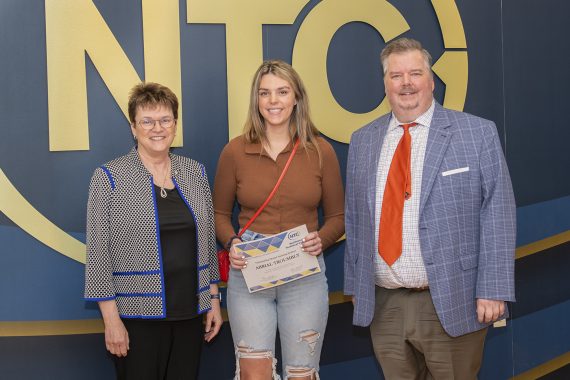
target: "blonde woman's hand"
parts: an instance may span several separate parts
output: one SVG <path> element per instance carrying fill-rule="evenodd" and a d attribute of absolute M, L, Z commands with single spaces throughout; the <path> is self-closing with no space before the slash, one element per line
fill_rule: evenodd
<path fill-rule="evenodd" d="M 243 242 L 241 240 L 236 238 L 232 240 L 231 247 L 229 251 L 229 257 L 231 265 L 232 268 L 240 270 L 246 267 L 248 262 L 244 259 L 246 258 L 240 254 L 237 253 L 234 247 L 235 244 L 238 244 Z"/>
<path fill-rule="evenodd" d="M 311 255 L 315 256 L 319 255 L 322 251 L 322 244 L 321 239 L 317 231 L 309 233 L 303 240 L 302 246 L 303 251 Z"/>

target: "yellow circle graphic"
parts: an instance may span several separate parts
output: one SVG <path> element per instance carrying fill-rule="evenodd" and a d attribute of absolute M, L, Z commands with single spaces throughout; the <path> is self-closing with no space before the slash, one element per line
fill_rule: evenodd
<path fill-rule="evenodd" d="M 78 262 L 85 263 L 85 244 L 76 239 L 58 227 L 32 206 L 17 190 L 0 168 L 0 210 L 17 225 L 32 236 L 44 244 L 56 251 Z"/>
<path fill-rule="evenodd" d="M 353 131 L 390 111 L 386 98 L 372 111 L 360 114 L 348 111 L 338 104 L 329 87 L 326 64 L 329 44 L 338 29 L 349 22 L 359 21 L 369 24 L 381 34 L 385 41 L 389 41 L 409 30 L 409 25 L 397 9 L 386 0 L 354 0 L 350 2 L 342 0 L 325 0 L 316 5 L 306 17 L 298 32 L 293 53 L 293 65 L 304 79 L 312 104 L 313 119 L 322 133 L 339 142 L 348 143 Z M 445 96 L 443 106 L 450 109 L 463 110 L 467 90 L 468 72 L 467 51 L 452 50 L 444 52 L 433 66 L 433 70 L 446 86 Z M 454 0 L 431 0 L 442 32 L 445 49 L 467 49 L 463 25 Z"/>

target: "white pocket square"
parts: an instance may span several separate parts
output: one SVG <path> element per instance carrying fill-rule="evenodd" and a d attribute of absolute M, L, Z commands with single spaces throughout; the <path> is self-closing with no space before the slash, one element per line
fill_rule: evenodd
<path fill-rule="evenodd" d="M 447 176 L 456 174 L 469 171 L 469 167 L 462 167 L 464 168 L 459 168 L 450 170 L 443 172 L 442 171 L 442 176 Z"/>

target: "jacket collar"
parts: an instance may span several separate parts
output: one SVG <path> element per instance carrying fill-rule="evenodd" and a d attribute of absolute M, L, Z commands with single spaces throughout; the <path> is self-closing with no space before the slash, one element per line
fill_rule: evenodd
<path fill-rule="evenodd" d="M 134 146 L 127 155 L 129 159 L 133 164 L 138 172 L 148 177 L 152 176 L 150 172 L 146 168 L 142 162 L 138 153 L 137 148 L 138 147 Z M 176 156 L 169 151 L 169 155 L 171 162 L 171 174 L 173 177 L 177 177 L 181 170 L 180 167 L 180 163 Z"/>
<path fill-rule="evenodd" d="M 453 135 L 454 129 L 449 119 L 448 115 L 449 111 L 445 109 L 440 105 L 436 103 L 436 107 L 434 113 L 428 136 L 424 161 L 421 190 L 420 205 L 419 213 L 421 215 L 426 203 L 432 187 L 439 172 L 445 153 Z"/>
<path fill-rule="evenodd" d="M 450 127 L 451 123 L 448 117 L 448 111 L 444 108 L 437 102 L 435 102 L 435 106 L 431 124 L 430 127 L 431 128 L 442 131 Z"/>

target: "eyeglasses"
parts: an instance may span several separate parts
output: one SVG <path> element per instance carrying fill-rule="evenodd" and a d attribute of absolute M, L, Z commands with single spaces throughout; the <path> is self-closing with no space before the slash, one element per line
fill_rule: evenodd
<path fill-rule="evenodd" d="M 174 125 L 176 121 L 174 118 L 169 117 L 165 117 L 160 119 L 144 118 L 138 121 L 137 124 L 144 129 L 147 130 L 153 129 L 156 123 L 157 121 L 161 127 L 166 129 L 170 128 Z"/>

